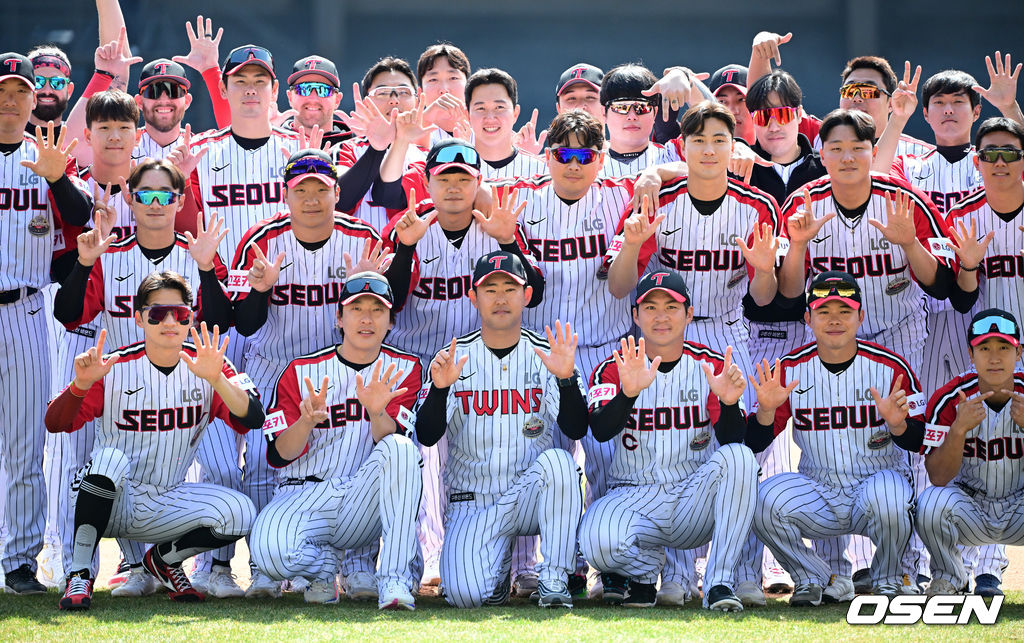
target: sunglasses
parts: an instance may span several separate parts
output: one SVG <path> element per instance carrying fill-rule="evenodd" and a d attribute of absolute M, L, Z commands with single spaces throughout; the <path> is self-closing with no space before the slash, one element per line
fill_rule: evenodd
<path fill-rule="evenodd" d="M 379 278 L 355 277 L 346 281 L 343 286 L 343 294 L 347 297 L 370 293 L 384 297 L 389 301 L 393 301 L 393 296 L 392 291 L 388 282 Z"/>
<path fill-rule="evenodd" d="M 172 191 L 160 190 L 139 190 L 131 193 L 133 198 L 138 202 L 144 205 L 153 205 L 155 202 L 162 206 L 166 206 L 175 202 L 181 195 Z"/>
<path fill-rule="evenodd" d="M 334 165 L 320 158 L 314 157 L 304 157 L 288 164 L 284 167 L 283 173 L 286 179 L 293 178 L 297 176 L 308 174 L 316 174 L 325 175 L 337 179 L 337 172 Z"/>
<path fill-rule="evenodd" d="M 999 316 L 988 316 L 974 322 L 971 326 L 971 335 L 978 336 L 992 332 L 995 332 L 1012 337 L 1016 337 L 1018 333 L 1016 325 L 1013 321 Z"/>
<path fill-rule="evenodd" d="M 458 162 L 464 163 L 470 165 L 476 165 L 478 162 L 478 156 L 476 150 L 471 147 L 463 145 L 450 145 L 439 150 L 435 157 L 435 162 L 438 164 Z"/>
<path fill-rule="evenodd" d="M 1001 160 L 1005 163 L 1009 164 L 1021 160 L 1024 156 L 1024 150 L 1012 147 L 992 147 L 977 151 L 980 161 L 988 163 L 995 163 Z"/>
<path fill-rule="evenodd" d="M 849 298 L 853 296 L 857 293 L 857 289 L 852 285 L 845 282 L 827 281 L 826 282 L 813 286 L 810 293 L 816 298 L 823 298 L 832 295 L 837 295 L 840 297 Z"/>
<path fill-rule="evenodd" d="M 607 109 L 612 112 L 623 116 L 628 115 L 631 109 L 634 111 L 637 116 L 642 116 L 651 113 L 655 107 L 645 100 L 617 100 L 609 103 Z"/>
<path fill-rule="evenodd" d="M 861 99 L 868 100 L 877 98 L 883 94 L 890 96 L 888 92 L 871 83 L 859 83 L 856 82 L 843 85 L 840 89 L 840 97 L 844 99 Z"/>
<path fill-rule="evenodd" d="M 755 110 L 750 111 L 754 124 L 761 127 L 767 127 L 772 118 L 781 126 L 791 122 L 796 118 L 797 112 L 797 108 L 793 107 L 774 107 Z"/>
<path fill-rule="evenodd" d="M 181 84 L 170 81 L 163 80 L 152 82 L 144 86 L 141 90 L 141 95 L 147 99 L 156 99 L 165 94 L 170 99 L 178 99 L 183 97 L 188 94 L 188 89 Z"/>
<path fill-rule="evenodd" d="M 561 164 L 568 164 L 575 160 L 581 165 L 587 165 L 594 162 L 598 157 L 600 152 L 590 148 L 576 148 L 560 147 L 551 149 L 553 157 Z"/>
<path fill-rule="evenodd" d="M 315 94 L 322 98 L 332 97 L 338 90 L 333 86 L 325 83 L 313 82 L 301 82 L 294 85 L 293 89 L 298 96 L 307 97 Z"/>
<path fill-rule="evenodd" d="M 42 90 L 48 83 L 53 90 L 58 91 L 64 90 L 69 81 L 69 78 L 62 76 L 45 77 L 36 75 L 35 78 L 35 90 Z"/>
<path fill-rule="evenodd" d="M 173 315 L 176 322 L 183 326 L 188 326 L 191 322 L 192 310 L 188 305 L 157 305 L 142 307 L 141 312 L 145 313 L 146 320 L 149 325 L 159 325 L 166 319 L 168 315 Z"/>
<path fill-rule="evenodd" d="M 229 71 L 239 66 L 254 60 L 265 63 L 271 69 L 273 69 L 273 58 L 269 51 L 260 47 L 247 47 L 235 51 L 231 53 L 225 66 L 225 70 Z"/>
<path fill-rule="evenodd" d="M 378 98 L 383 97 L 389 98 L 393 97 L 401 99 L 406 99 L 414 96 L 414 91 L 411 87 L 405 86 L 378 86 L 369 91 L 369 96 Z"/>

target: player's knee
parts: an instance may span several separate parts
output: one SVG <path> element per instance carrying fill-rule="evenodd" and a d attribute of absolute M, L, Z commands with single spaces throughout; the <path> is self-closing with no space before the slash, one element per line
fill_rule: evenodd
<path fill-rule="evenodd" d="M 221 518 L 222 525 L 216 530 L 228 537 L 232 536 L 241 537 L 250 533 L 256 520 L 257 510 L 252 500 L 243 494 L 230 490 L 224 490 L 226 495 L 225 502 L 225 510 Z"/>
<path fill-rule="evenodd" d="M 94 475 L 106 477 L 112 481 L 116 488 L 120 488 L 130 469 L 130 458 L 120 450 L 112 448 L 101 448 L 94 453 L 88 467 L 86 475 Z"/>
<path fill-rule="evenodd" d="M 553 448 L 544 451 L 538 456 L 536 463 L 541 469 L 548 484 L 569 486 L 574 484 L 578 486 L 580 478 L 578 467 L 570 454 L 562 449 Z"/>
<path fill-rule="evenodd" d="M 944 515 L 951 512 L 954 495 L 951 489 L 946 487 L 928 487 L 921 494 L 918 500 L 915 515 L 918 529 L 922 531 L 929 530 L 939 523 Z"/>
<path fill-rule="evenodd" d="M 625 547 L 623 536 L 620 525 L 610 523 L 602 518 L 600 512 L 593 511 L 594 506 L 584 514 L 578 532 L 578 541 L 581 554 L 594 568 L 600 571 L 608 571 L 615 566 L 613 560 L 615 553 Z"/>
<path fill-rule="evenodd" d="M 381 439 L 376 446 L 384 452 L 386 466 L 394 466 L 407 467 L 416 465 L 419 461 L 419 454 L 418 450 L 414 444 L 408 437 L 396 434 L 390 434 Z"/>
<path fill-rule="evenodd" d="M 749 447 L 740 443 L 729 443 L 720 447 L 712 457 L 718 457 L 724 472 L 746 479 L 752 478 L 756 483 L 757 473 L 759 466 L 755 456 Z"/>

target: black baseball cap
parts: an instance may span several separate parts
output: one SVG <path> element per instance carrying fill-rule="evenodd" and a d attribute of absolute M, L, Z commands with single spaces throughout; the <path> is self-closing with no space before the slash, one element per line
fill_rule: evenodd
<path fill-rule="evenodd" d="M 335 64 L 330 60 L 320 56 L 312 55 L 301 59 L 295 62 L 292 69 L 292 73 L 288 77 L 287 82 L 289 86 L 295 84 L 299 78 L 308 75 L 318 75 L 327 80 L 330 84 L 336 88 L 340 87 L 340 82 L 338 72 Z"/>
<path fill-rule="evenodd" d="M 806 295 L 808 308 L 814 309 L 831 300 L 838 300 L 848 305 L 855 310 L 859 310 L 862 304 L 861 289 L 855 278 L 848 273 L 839 271 L 826 271 L 814 276 Z"/>
<path fill-rule="evenodd" d="M 460 139 L 448 138 L 433 145 L 427 155 L 425 169 L 428 175 L 436 175 L 451 169 L 463 171 L 475 177 L 480 175 L 481 167 L 479 155 L 475 149 L 470 143 Z"/>
<path fill-rule="evenodd" d="M 646 297 L 653 292 L 659 291 L 670 295 L 675 301 L 688 304 L 691 300 L 685 281 L 678 272 L 667 270 L 661 270 L 644 275 L 637 284 L 634 305 L 638 305 Z"/>
<path fill-rule="evenodd" d="M 708 87 L 712 94 L 717 96 L 719 90 L 724 87 L 733 87 L 739 91 L 745 96 L 747 92 L 747 82 L 748 68 L 744 66 L 735 64 L 731 64 L 718 69 L 709 79 Z"/>
<path fill-rule="evenodd" d="M 473 283 L 474 289 L 492 274 L 502 273 L 507 275 L 520 285 L 526 285 L 528 280 L 525 269 L 519 257 L 511 253 L 503 251 L 495 251 L 481 257 L 476 263 L 473 275 Z"/>
<path fill-rule="evenodd" d="M 338 178 L 337 168 L 329 154 L 321 150 L 313 148 L 306 148 L 294 152 L 287 161 L 282 171 L 283 180 L 290 189 L 306 178 L 316 178 L 330 187 L 335 186 Z"/>
<path fill-rule="evenodd" d="M 35 78 L 34 67 L 32 63 L 26 56 L 13 52 L 0 54 L 0 82 L 9 78 L 18 78 L 25 81 L 34 92 L 35 90 Z"/>
<path fill-rule="evenodd" d="M 977 313 L 972 319 L 968 331 L 968 341 L 971 346 L 975 346 L 992 337 L 1004 340 L 1014 346 L 1020 346 L 1020 330 L 1016 319 L 1011 313 L 997 308 L 990 308 Z"/>
<path fill-rule="evenodd" d="M 364 295 L 369 295 L 379 299 L 389 310 L 394 306 L 394 296 L 388 280 L 383 276 L 377 273 L 369 271 L 365 271 L 351 275 L 347 278 L 342 287 L 342 297 L 339 302 L 339 309 Z"/>
<path fill-rule="evenodd" d="M 171 81 L 183 86 L 186 90 L 190 88 L 190 81 L 187 79 L 185 70 L 182 65 L 165 58 L 160 58 L 147 63 L 143 68 L 140 75 L 138 86 L 140 90 L 150 83 L 162 80 L 166 80 Z"/>
<path fill-rule="evenodd" d="M 272 78 L 276 79 L 272 54 L 264 47 L 249 44 L 233 49 L 226 57 L 221 69 L 223 76 L 231 76 L 243 67 L 249 64 L 259 65 L 269 72 Z"/>
<path fill-rule="evenodd" d="M 599 92 L 605 72 L 595 66 L 584 63 L 579 63 L 565 70 L 560 77 L 556 89 L 556 97 L 561 95 L 565 89 L 579 83 L 583 83 L 588 85 Z"/>

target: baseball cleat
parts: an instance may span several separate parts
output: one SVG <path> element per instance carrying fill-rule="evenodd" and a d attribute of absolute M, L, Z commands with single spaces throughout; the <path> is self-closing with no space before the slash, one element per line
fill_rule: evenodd
<path fill-rule="evenodd" d="M 992 574 L 979 574 L 975 579 L 975 587 L 974 594 L 989 598 L 1002 595 L 1004 595 L 1000 587 L 1000 579 Z"/>
<path fill-rule="evenodd" d="M 587 597 L 587 575 L 580 573 L 569 574 L 567 584 L 570 595 L 574 598 L 583 599 Z"/>
<path fill-rule="evenodd" d="M 41 594 L 46 593 L 46 587 L 38 581 L 29 564 L 24 564 L 16 569 L 6 573 L 5 584 L 5 592 L 23 595 Z"/>
<path fill-rule="evenodd" d="M 143 563 L 146 570 L 168 589 L 168 597 L 177 602 L 200 602 L 205 600 L 205 596 L 193 588 L 188 577 L 180 565 L 169 565 L 161 560 L 155 546 L 149 549 L 144 556 Z"/>
<path fill-rule="evenodd" d="M 656 604 L 661 605 L 682 606 L 696 595 L 681 584 L 674 581 L 663 581 L 656 595 Z"/>
<path fill-rule="evenodd" d="M 872 591 L 872 586 L 870 570 L 866 568 L 855 571 L 852 577 L 852 581 L 854 585 L 856 594 L 870 594 Z"/>
<path fill-rule="evenodd" d="M 239 598 L 245 596 L 245 591 L 238 586 L 234 575 L 229 568 L 218 565 L 214 565 L 211 570 L 208 581 L 208 589 L 207 593 L 211 596 L 218 598 Z"/>
<path fill-rule="evenodd" d="M 555 580 L 547 582 L 542 581 L 538 583 L 538 607 L 560 607 L 573 608 L 572 596 L 569 591 L 567 583 L 560 580 Z"/>
<path fill-rule="evenodd" d="M 122 556 L 119 562 L 118 566 L 114 575 L 112 575 L 107 584 L 109 588 L 114 588 L 126 582 L 130 574 L 131 569 L 129 564 Z"/>
<path fill-rule="evenodd" d="M 941 578 L 935 578 L 929 585 L 927 592 L 927 596 L 946 595 L 954 595 L 962 593 L 948 580 Z"/>
<path fill-rule="evenodd" d="M 793 589 L 793 582 L 791 576 L 783 569 L 777 566 L 773 566 L 768 568 L 764 571 L 763 586 L 767 592 L 779 594 L 790 593 Z"/>
<path fill-rule="evenodd" d="M 538 590 L 538 577 L 536 573 L 530 572 L 525 572 L 517 575 L 512 584 L 512 595 L 518 597 L 529 597 Z"/>
<path fill-rule="evenodd" d="M 140 566 L 132 568 L 128 578 L 126 581 L 111 591 L 111 596 L 116 597 L 139 597 L 153 594 L 160 588 L 161 584 L 150 573 Z"/>
<path fill-rule="evenodd" d="M 411 611 L 415 610 L 415 602 L 413 596 L 406 587 L 397 581 L 388 581 L 381 592 L 378 601 L 378 608 L 381 610 L 399 610 L 401 609 Z"/>
<path fill-rule="evenodd" d="M 854 584 L 850 577 L 833 574 L 830 578 L 829 584 L 822 590 L 822 603 L 835 603 L 848 602 L 852 601 L 855 596 Z"/>
<path fill-rule="evenodd" d="M 743 605 L 741 601 L 729 587 L 723 584 L 719 584 L 711 588 L 707 594 L 707 599 L 708 609 L 716 611 L 731 612 L 738 612 L 743 611 Z"/>
<path fill-rule="evenodd" d="M 886 596 L 890 598 L 894 598 L 899 595 L 903 594 L 903 587 L 902 583 L 896 582 L 888 582 L 884 583 L 879 583 L 872 588 L 872 595 Z"/>
<path fill-rule="evenodd" d="M 353 573 L 345 578 L 344 585 L 345 593 L 351 600 L 368 601 L 378 598 L 378 589 L 377 580 L 374 574 L 364 571 L 360 571 Z"/>
<path fill-rule="evenodd" d="M 819 606 L 822 601 L 822 595 L 823 591 L 820 585 L 813 583 L 802 583 L 795 586 L 794 592 L 790 600 L 791 607 L 806 607 Z"/>
<path fill-rule="evenodd" d="M 305 602 L 317 604 L 335 604 L 339 602 L 340 593 L 336 577 L 332 577 L 330 580 L 326 581 L 315 580 L 309 583 L 303 594 Z"/>
<path fill-rule="evenodd" d="M 56 588 L 61 584 L 61 580 L 66 577 L 61 566 L 61 553 L 58 547 L 52 544 L 46 544 L 43 549 L 39 560 L 38 573 L 39 579 L 43 585 L 49 588 Z"/>
<path fill-rule="evenodd" d="M 656 589 L 654 583 L 646 584 L 640 583 L 633 581 L 629 581 L 626 595 L 622 602 L 623 607 L 638 608 L 644 608 L 653 607 L 656 603 Z"/>
<path fill-rule="evenodd" d="M 250 578 L 250 583 L 245 593 L 246 599 L 263 598 L 271 598 L 275 599 L 281 597 L 282 587 L 282 583 L 271 579 L 259 571 L 254 571 Z"/>
<path fill-rule="evenodd" d="M 93 589 L 93 580 L 86 569 L 69 574 L 66 580 L 66 588 L 62 597 L 59 602 L 59 609 L 71 611 L 86 610 L 90 608 Z"/>
<path fill-rule="evenodd" d="M 748 580 L 738 583 L 735 594 L 744 607 L 762 607 L 766 606 L 766 597 L 760 583 Z"/>
<path fill-rule="evenodd" d="M 621 605 L 626 595 L 628 580 L 626 577 L 612 573 L 601 573 L 600 580 L 602 584 L 602 597 L 605 603 L 617 605 Z"/>
<path fill-rule="evenodd" d="M 210 570 L 194 570 L 190 577 L 190 580 L 193 588 L 200 592 L 205 594 L 208 593 L 209 583 L 211 572 Z"/>

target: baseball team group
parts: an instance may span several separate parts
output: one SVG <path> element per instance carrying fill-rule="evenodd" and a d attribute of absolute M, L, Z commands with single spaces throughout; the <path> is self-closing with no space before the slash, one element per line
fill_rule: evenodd
<path fill-rule="evenodd" d="M 700 601 L 706 609 L 734 612 L 766 605 L 766 593 L 785 594 L 796 608 L 851 601 L 856 594 L 1000 595 L 1007 545 L 1024 545 L 1024 368 L 1019 321 L 1024 289 L 1024 119 L 1015 95 L 1022 65 L 1000 51 L 985 58 L 987 80 L 959 70 L 928 71 L 865 54 L 837 69 L 838 107 L 820 119 L 805 112 L 798 81 L 780 66 L 793 34 L 757 33 L 747 65 L 729 64 L 708 75 L 679 65 L 658 74 L 635 62 L 604 70 L 575 60 L 552 85 L 557 116 L 545 127 L 520 112 L 516 80 L 501 68 L 476 69 L 454 43 L 431 44 L 415 62 L 384 56 L 351 86 L 353 111 L 340 110 L 344 87 L 334 62 L 312 52 L 285 69 L 263 45 L 221 46 L 224 31 L 202 16 L 186 23 L 188 54 L 151 60 L 133 56 L 118 0 L 97 0 L 100 34 L 89 85 L 76 93 L 67 54 L 51 44 L 0 56 L 0 407 L 2 564 L 7 593 L 36 594 L 57 586 L 62 611 L 92 607 L 100 538 L 116 538 L 121 557 L 110 602 L 164 591 L 177 602 L 236 597 L 267 600 L 298 591 L 311 603 L 377 599 L 380 609 L 415 609 L 417 594 L 441 595 L 456 608 L 506 604 L 513 595 L 558 609 L 585 598 L 636 608 Z M 218 129 L 194 133 L 187 124 L 193 76 L 207 85 Z M 230 570 L 237 540 L 247 539 L 251 577 L 243 590 Z M 910 118 L 924 118 L 935 140 L 925 142 L 902 133 Z M 1002 115 L 978 122 L 985 101 Z M 289 109 L 277 107 L 283 85 Z"/>

